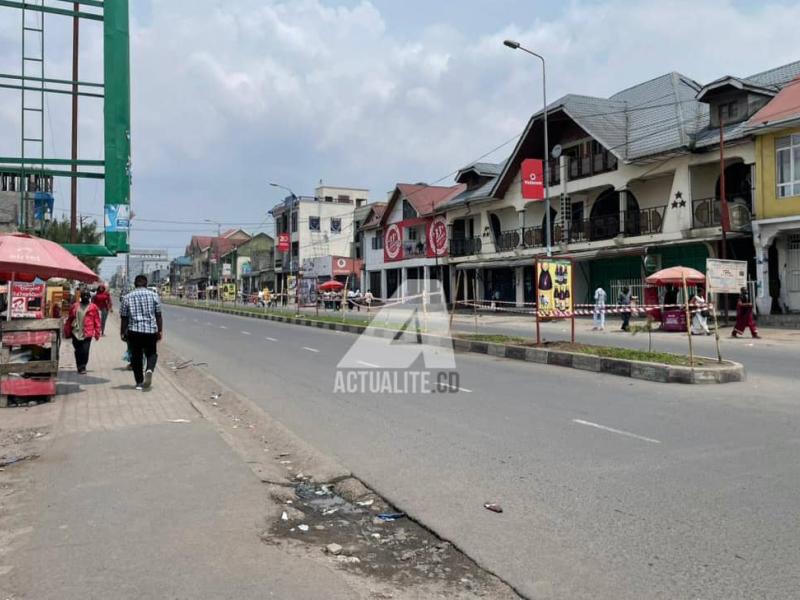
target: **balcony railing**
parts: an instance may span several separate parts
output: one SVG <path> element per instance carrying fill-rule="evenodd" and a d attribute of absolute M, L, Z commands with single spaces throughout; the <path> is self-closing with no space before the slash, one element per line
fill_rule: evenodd
<path fill-rule="evenodd" d="M 660 233 L 663 228 L 663 222 L 666 205 L 627 212 L 621 220 L 617 214 L 608 215 L 577 221 L 571 221 L 568 225 L 557 223 L 553 225 L 552 243 L 557 244 L 575 242 L 595 241 L 614 238 L 622 232 L 622 223 L 624 219 L 624 234 L 630 237 Z M 527 248 L 546 246 L 544 227 L 529 227 L 522 230 L 522 245 Z M 506 231 L 500 238 L 514 240 Z"/>
<path fill-rule="evenodd" d="M 426 247 L 424 242 L 413 240 L 407 240 L 403 242 L 403 254 L 404 258 L 423 257 L 426 255 Z"/>
<path fill-rule="evenodd" d="M 495 242 L 496 252 L 512 250 L 520 245 L 520 230 L 518 229 L 501 231 L 500 235 L 496 237 Z"/>
<path fill-rule="evenodd" d="M 474 237 L 476 238 L 458 239 L 450 239 L 450 256 L 466 256 L 478 254 L 481 252 L 482 246 L 481 238 Z"/>
<path fill-rule="evenodd" d="M 707 198 L 703 199 L 692 200 L 692 208 L 693 228 L 717 227 L 721 225 L 721 201 L 716 198 Z M 750 224 L 752 217 L 750 211 L 746 205 L 740 202 L 728 203 L 728 208 L 731 230 L 738 231 L 745 229 Z"/>
<path fill-rule="evenodd" d="M 569 180 L 574 180 L 592 176 L 602 173 L 612 171 L 617 169 L 617 158 L 611 152 L 605 151 L 588 156 L 582 157 L 568 157 L 567 162 L 567 175 Z"/>

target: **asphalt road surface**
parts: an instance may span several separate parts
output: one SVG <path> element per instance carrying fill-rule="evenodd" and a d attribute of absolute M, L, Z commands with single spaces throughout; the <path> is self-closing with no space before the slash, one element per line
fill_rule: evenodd
<path fill-rule="evenodd" d="M 757 364 L 745 383 L 707 386 L 667 385 L 470 354 L 456 354 L 459 392 L 440 394 L 334 394 L 337 364 L 358 337 L 352 335 L 183 308 L 165 307 L 166 342 L 182 356 L 208 362 L 210 372 L 253 400 L 303 438 L 335 458 L 384 495 L 530 598 L 698 598 L 709 599 L 796 598 L 800 587 L 800 460 L 800 418 L 797 369 L 800 349 L 793 343 L 740 346 L 736 358 Z M 502 515 L 485 510 L 485 501 L 502 504 Z"/>

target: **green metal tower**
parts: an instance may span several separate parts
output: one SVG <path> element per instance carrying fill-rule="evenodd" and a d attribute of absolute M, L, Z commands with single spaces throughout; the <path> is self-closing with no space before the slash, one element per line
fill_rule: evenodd
<path fill-rule="evenodd" d="M 20 157 L 0 157 L 0 172 L 18 174 L 21 205 L 21 225 L 25 226 L 24 200 L 27 194 L 44 191 L 40 187 L 48 177 L 94 178 L 104 179 L 105 197 L 104 245 L 64 244 L 68 249 L 78 256 L 111 256 L 129 251 L 131 161 L 130 156 L 130 70 L 129 47 L 129 0 L 28 0 L 22 1 L 0 0 L 0 7 L 21 11 L 22 43 L 21 71 L 17 73 L 0 73 L 0 88 L 15 89 L 21 92 L 21 116 Z M 44 136 L 45 94 L 64 94 L 74 97 L 103 98 L 104 128 L 104 157 L 83 158 L 75 156 L 77 149 L 70 158 L 46 156 Z M 72 17 L 75 24 L 73 44 L 77 46 L 77 28 L 80 20 L 100 21 L 103 25 L 104 73 L 102 82 L 88 82 L 75 79 L 46 78 L 45 33 L 45 18 Z"/>

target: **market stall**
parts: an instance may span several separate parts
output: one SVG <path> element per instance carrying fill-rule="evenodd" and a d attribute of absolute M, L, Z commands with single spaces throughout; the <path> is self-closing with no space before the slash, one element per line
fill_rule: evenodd
<path fill-rule="evenodd" d="M 6 406 L 10 398 L 51 397 L 55 395 L 61 336 L 61 320 L 57 318 L 44 318 L 46 305 L 44 284 L 35 281 L 62 278 L 87 282 L 97 281 L 99 277 L 59 244 L 24 234 L 1 234 L 0 239 L 0 280 L 7 281 L 5 319 L 0 325 L 0 406 Z"/>
<path fill-rule="evenodd" d="M 653 306 L 658 304 L 659 288 L 670 286 L 683 290 L 684 302 L 668 303 L 661 308 L 647 310 L 652 319 L 662 322 L 662 330 L 676 332 L 688 332 L 689 320 L 684 306 L 688 298 L 688 286 L 704 285 L 706 280 L 705 275 L 694 269 L 680 266 L 676 266 L 661 270 L 649 276 L 645 280 L 648 286 L 645 290 L 645 304 Z"/>

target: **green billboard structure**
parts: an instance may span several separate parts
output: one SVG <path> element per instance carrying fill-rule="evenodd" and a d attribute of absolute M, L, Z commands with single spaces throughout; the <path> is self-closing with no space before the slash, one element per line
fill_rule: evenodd
<path fill-rule="evenodd" d="M 23 229 L 27 226 L 25 198 L 48 193 L 45 181 L 53 177 L 104 179 L 104 243 L 99 245 L 63 244 L 77 256 L 112 256 L 129 251 L 131 162 L 130 103 L 129 0 L 58 0 L 66 6 L 46 4 L 44 0 L 28 0 L 22 1 L 0 0 L 0 6 L 21 11 L 22 50 L 21 73 L 0 73 L 0 88 L 21 90 L 21 116 L 20 157 L 0 157 L 0 173 L 18 176 L 17 190 L 20 194 L 20 224 Z M 72 96 L 75 103 L 78 97 L 102 98 L 104 119 L 104 157 L 78 158 L 75 118 L 78 109 L 73 107 L 73 157 L 45 156 L 44 129 L 45 94 L 63 94 Z M 57 17 L 73 17 L 73 54 L 77 51 L 78 25 L 81 20 L 102 21 L 104 54 L 103 83 L 46 77 L 45 42 L 45 21 Z M 32 146 L 39 151 L 25 153 Z M 78 72 L 74 62 L 73 72 Z"/>

